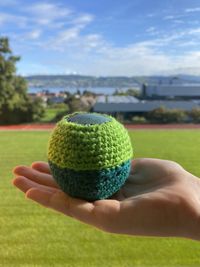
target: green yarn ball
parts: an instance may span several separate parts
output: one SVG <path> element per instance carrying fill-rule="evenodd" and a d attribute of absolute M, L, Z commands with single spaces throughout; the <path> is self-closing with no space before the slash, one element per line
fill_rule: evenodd
<path fill-rule="evenodd" d="M 127 131 L 124 126 L 112 117 L 104 114 L 92 113 L 79 113 L 77 112 L 66 116 L 58 122 L 50 137 L 48 148 L 48 160 L 53 177 L 63 191 L 73 197 L 85 199 L 91 201 L 108 198 L 118 191 L 125 182 L 128 177 L 130 172 L 132 153 L 133 153 L 130 139 Z"/>

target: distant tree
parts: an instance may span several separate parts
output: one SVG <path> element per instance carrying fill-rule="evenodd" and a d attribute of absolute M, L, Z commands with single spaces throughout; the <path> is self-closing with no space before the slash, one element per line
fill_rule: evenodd
<path fill-rule="evenodd" d="M 137 89 L 129 88 L 131 89 L 123 90 L 116 89 L 113 94 L 115 96 L 130 96 L 139 97 L 141 93 L 139 93 L 141 92 Z"/>
<path fill-rule="evenodd" d="M 188 112 L 189 117 L 191 118 L 193 122 L 198 123 L 200 123 L 200 108 L 193 108 L 192 110 Z"/>
<path fill-rule="evenodd" d="M 85 104 L 82 100 L 81 102 L 81 99 L 76 99 L 75 97 L 73 98 L 68 102 L 69 112 L 70 113 L 72 113 L 78 111 L 89 111 L 91 107 L 86 105 Z"/>
<path fill-rule="evenodd" d="M 135 124 L 142 124 L 147 123 L 147 121 L 145 117 L 143 116 L 133 116 L 131 122 Z"/>
<path fill-rule="evenodd" d="M 118 89 L 115 89 L 114 93 L 113 91 L 113 95 L 119 95 L 120 93 Z"/>
<path fill-rule="evenodd" d="M 0 40 L 0 124 L 6 124 L 28 122 L 33 121 L 37 119 L 43 115 L 44 109 L 42 105 L 42 101 L 37 98 L 33 100 L 28 96 L 27 91 L 27 84 L 24 78 L 20 77 L 21 76 L 16 75 L 16 68 L 15 66 L 16 62 L 20 60 L 20 57 L 13 55 L 11 50 L 9 46 L 9 42 L 8 38 L 1 37 Z"/>
<path fill-rule="evenodd" d="M 149 112 L 148 111 L 147 117 L 151 122 L 158 123 L 162 123 L 166 122 L 165 119 L 166 108 L 165 108 L 161 106 L 161 107 L 155 109 Z"/>
<path fill-rule="evenodd" d="M 186 118 L 186 114 L 184 110 L 176 109 L 170 109 L 172 110 L 168 110 L 166 115 L 166 119 L 167 123 L 178 123 L 185 122 Z"/>
<path fill-rule="evenodd" d="M 131 88 L 126 91 L 128 95 L 136 97 L 139 97 L 141 93 L 138 89 L 133 89 Z"/>
<path fill-rule="evenodd" d="M 89 106 L 83 101 L 82 96 L 78 96 L 77 98 L 77 95 L 72 95 L 70 96 L 66 99 L 65 99 L 64 103 L 66 103 L 68 107 L 68 113 L 72 113 L 78 111 L 89 111 L 91 108 L 90 104 Z"/>
<path fill-rule="evenodd" d="M 84 96 L 91 96 L 95 97 L 96 94 L 93 92 L 86 90 L 84 90 L 82 94 Z"/>
<path fill-rule="evenodd" d="M 77 95 L 81 95 L 81 92 L 78 88 L 76 92 Z"/>
<path fill-rule="evenodd" d="M 186 119 L 186 114 L 183 110 L 175 109 L 167 109 L 164 107 L 160 107 L 158 108 L 153 110 L 149 112 L 148 111 L 147 117 L 151 122 L 158 123 L 177 123 L 184 122 Z"/>

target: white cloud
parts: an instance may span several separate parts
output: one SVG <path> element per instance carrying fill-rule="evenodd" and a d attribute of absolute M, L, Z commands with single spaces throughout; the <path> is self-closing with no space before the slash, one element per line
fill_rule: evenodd
<path fill-rule="evenodd" d="M 138 44 L 134 46 L 123 48 L 109 49 L 106 54 L 103 58 L 99 60 L 98 64 L 94 64 L 98 67 L 98 71 L 105 72 L 101 74 L 114 75 L 112 74 L 119 75 L 142 75 L 146 73 L 150 74 L 157 73 L 160 69 L 161 65 L 164 69 L 168 69 L 169 62 L 168 57 L 163 54 L 154 52 L 154 50 Z"/>
<path fill-rule="evenodd" d="M 167 55 L 163 52 L 158 52 L 153 49 L 147 48 L 143 46 L 137 45 L 135 47 L 123 48 L 113 48 L 108 50 L 105 54 L 100 57 L 95 59 L 87 65 L 87 71 L 81 66 L 76 70 L 85 74 L 102 75 L 127 75 L 131 76 L 138 75 L 147 75 L 164 74 L 169 73 L 169 69 L 171 72 L 171 74 L 176 73 L 178 69 L 185 69 L 190 69 L 190 74 L 196 70 L 195 74 L 200 74 L 200 51 L 189 53 L 179 56 L 173 56 Z"/>
<path fill-rule="evenodd" d="M 191 70 L 195 68 L 200 68 L 200 51 L 186 52 L 180 56 L 179 50 L 184 49 L 189 47 L 195 49 L 200 41 L 200 27 L 194 27 L 179 29 L 176 24 L 176 29 L 168 32 L 160 31 L 158 25 L 155 27 L 150 25 L 146 30 L 147 36 L 145 41 L 122 46 L 110 42 L 102 35 L 97 32 L 84 33 L 88 26 L 95 21 L 95 17 L 91 14 L 77 12 L 63 5 L 46 1 L 44 2 L 39 2 L 23 7 L 18 7 L 21 15 L 16 15 L 0 12 L 0 26 L 4 26 L 15 23 L 17 27 L 25 31 L 16 31 L 12 38 L 15 38 L 16 43 L 22 47 L 34 50 L 36 46 L 47 55 L 50 53 L 54 54 L 54 64 L 46 64 L 38 62 L 32 65 L 34 72 L 38 69 L 47 73 L 51 71 L 72 70 L 82 74 L 105 75 L 148 75 L 166 72 L 171 69 L 179 69 L 183 66 Z M 184 23 L 180 18 L 189 15 L 185 14 L 168 15 L 162 19 L 177 23 Z M 197 7 L 196 9 L 186 9 L 186 13 L 200 11 Z M 170 55 L 170 49 L 176 50 L 176 53 Z M 146 16 L 152 18 L 156 14 L 150 14 Z M 55 69 L 50 69 L 52 65 Z"/>
<path fill-rule="evenodd" d="M 7 21 L 11 21 L 9 20 L 13 17 L 8 14 L 2 13 L 0 13 L 0 26 L 7 22 Z"/>
<path fill-rule="evenodd" d="M 153 27 L 150 27 L 145 30 L 148 36 L 152 36 L 153 39 L 153 35 L 155 39 L 156 35 L 158 38 L 161 34 L 160 30 L 159 30 L 155 27 L 151 26 Z"/>
<path fill-rule="evenodd" d="M 160 34 L 158 38 L 145 41 L 144 41 L 140 43 L 146 46 L 146 47 L 157 48 L 166 47 L 170 45 L 176 47 L 177 49 L 180 43 L 181 46 L 181 44 L 186 42 L 187 44 L 188 40 L 187 40 L 188 38 L 190 42 L 195 42 L 200 41 L 200 27 L 197 27 L 193 28 L 189 28 L 184 30 L 178 31 L 179 30 L 174 31 L 166 36 L 166 34 Z"/>
<path fill-rule="evenodd" d="M 183 40 L 185 41 L 181 41 L 178 43 L 178 47 L 181 48 L 183 47 L 187 49 L 190 47 L 190 48 L 193 47 L 198 47 L 199 45 L 199 41 L 197 40 Z"/>
<path fill-rule="evenodd" d="M 191 51 L 193 52 L 184 53 L 186 54 L 181 57 L 182 66 L 199 66 L 200 68 L 200 51 Z"/>
<path fill-rule="evenodd" d="M 175 31 L 168 35 L 164 35 L 157 38 L 136 43 L 122 47 L 107 42 L 103 36 L 97 33 L 89 34 L 83 34 L 82 31 L 87 25 L 87 23 L 91 23 L 93 19 L 91 15 L 91 19 L 76 20 L 72 27 L 68 27 L 66 30 L 62 30 L 42 44 L 43 51 L 52 50 L 55 52 L 53 53 L 62 52 L 63 56 L 58 58 L 54 63 L 49 65 L 55 65 L 55 70 L 72 69 L 79 73 L 97 75 L 142 75 L 163 74 L 168 72 L 173 69 L 176 70 L 182 68 L 182 66 L 189 69 L 200 68 L 200 59 L 198 51 L 192 53 L 190 52 L 180 55 L 176 54 L 170 55 L 168 46 L 177 50 L 182 47 L 195 46 L 200 38 L 200 27 L 186 29 L 181 31 Z M 151 26 L 146 30 L 150 33 L 155 31 L 155 27 Z M 37 32 L 32 35 L 37 37 Z"/>
<path fill-rule="evenodd" d="M 44 25 L 48 25 L 48 24 L 53 22 L 56 20 L 60 20 L 61 18 L 65 18 L 71 14 L 71 10 L 58 4 L 54 4 L 46 2 L 42 2 L 40 3 L 36 3 L 27 7 L 23 9 L 28 12 L 34 16 L 34 20 L 39 24 Z"/>
<path fill-rule="evenodd" d="M 163 19 L 164 20 L 166 20 L 172 23 L 177 23 L 175 24 L 180 23 L 178 24 L 188 22 L 188 14 L 182 13 L 176 13 L 176 14 L 164 16 Z"/>
<path fill-rule="evenodd" d="M 76 37 L 77 39 L 80 30 L 77 28 L 70 28 L 66 30 L 59 33 L 56 39 L 58 40 L 54 42 L 56 43 L 57 42 L 62 45 L 64 41 L 65 42 L 68 42 L 75 39 Z"/>
<path fill-rule="evenodd" d="M 174 21 L 173 19 L 173 22 L 179 24 L 183 24 L 184 22 L 184 21 L 179 19 L 175 19 Z"/>
<path fill-rule="evenodd" d="M 102 47 L 104 44 L 105 46 L 105 41 L 101 35 L 99 34 L 88 34 L 90 35 L 86 35 L 85 39 L 86 43 L 87 46 L 91 48 Z"/>
<path fill-rule="evenodd" d="M 190 20 L 188 23 L 191 25 L 200 25 L 200 21 L 198 20 Z"/>
<path fill-rule="evenodd" d="M 195 7 L 197 8 L 189 8 L 185 9 L 186 14 L 187 13 L 196 12 L 200 12 L 200 7 Z"/>
<path fill-rule="evenodd" d="M 82 14 L 84 15 L 79 15 L 79 16 L 72 20 L 72 24 L 74 24 L 78 26 L 79 27 L 84 27 L 88 24 L 92 22 L 94 18 L 95 17 L 90 14 Z"/>
<path fill-rule="evenodd" d="M 186 52 L 182 54 L 168 54 L 162 48 L 161 46 L 173 41 L 187 33 L 187 30 L 183 33 L 179 33 L 178 37 L 175 36 L 167 37 L 163 40 L 158 39 L 144 42 L 140 42 L 127 46 L 115 46 L 106 42 L 101 35 L 93 35 L 85 37 L 81 42 L 79 37 L 75 40 L 78 41 L 76 46 L 72 46 L 70 51 L 65 47 L 63 55 L 70 53 L 77 53 L 78 50 L 79 57 L 73 57 L 73 64 L 76 68 L 75 70 L 79 73 L 97 75 L 130 75 L 128 76 L 138 75 L 169 74 L 170 69 L 172 73 L 182 68 L 189 69 L 191 74 L 193 69 L 194 70 L 199 68 L 199 75 L 200 73 L 200 51 Z M 64 55 L 63 62 L 57 61 L 56 64 L 62 66 L 61 68 L 70 68 L 71 62 L 67 63 Z M 186 43 L 180 42 L 180 47 L 184 44 L 196 45 L 190 41 L 184 42 Z M 190 34 L 196 33 L 197 29 L 194 31 L 190 30 Z M 174 49 L 178 49 L 176 45 Z"/>
<path fill-rule="evenodd" d="M 58 29 L 63 27 L 66 23 L 72 13 L 72 10 L 64 6 L 59 4 L 55 4 L 47 2 L 38 2 L 31 5 L 23 7 L 20 7 L 20 11 L 24 13 L 27 18 L 29 22 L 29 26 L 31 25 L 35 26 L 37 25 L 44 28 L 49 29 Z"/>
<path fill-rule="evenodd" d="M 61 72 L 61 70 L 72 70 L 78 73 L 94 75 L 99 76 L 99 75 L 103 76 L 110 75 L 114 76 L 121 75 L 131 76 L 138 75 L 172 74 L 179 73 L 187 73 L 188 70 L 190 74 L 200 74 L 200 51 L 189 52 L 178 56 L 179 55 L 172 56 L 156 50 L 152 48 L 146 47 L 144 44 L 139 43 L 126 47 L 116 47 L 108 46 L 103 49 L 100 54 L 94 55 L 93 53 L 89 56 L 81 49 L 79 57 L 73 57 L 73 61 L 70 61 L 66 50 L 64 54 L 62 59 L 55 59 L 51 63 L 54 67 L 57 72 Z M 44 61 L 40 68 L 36 68 L 42 70 L 42 66 L 45 66 Z M 49 68 L 49 73 L 52 72 Z M 50 66 L 47 63 L 46 66 Z"/>
<path fill-rule="evenodd" d="M 151 18 L 156 16 L 156 14 L 152 13 L 150 13 L 146 15 L 148 16 L 146 17 Z"/>
<path fill-rule="evenodd" d="M 47 31 L 51 31 L 51 34 L 48 33 L 48 36 L 45 43 L 50 43 L 50 47 L 56 46 L 53 48 L 60 50 L 61 45 L 68 43 L 72 40 L 76 39 L 81 32 L 87 25 L 93 21 L 94 17 L 93 15 L 85 13 L 80 13 L 70 9 L 65 6 L 60 4 L 56 4 L 48 2 L 38 2 L 28 6 L 19 7 L 20 14 L 25 14 L 23 15 L 15 15 L 7 13 L 0 12 L 0 27 L 3 26 L 15 24 L 17 27 L 26 31 L 25 34 L 17 30 L 16 33 L 25 40 L 25 38 L 35 40 L 41 38 L 41 32 L 45 33 Z"/>
<path fill-rule="evenodd" d="M 153 26 L 148 28 L 147 27 L 146 32 L 150 33 L 155 32 L 156 28 L 155 30 L 155 26 L 154 28 Z"/>
<path fill-rule="evenodd" d="M 38 29 L 32 31 L 27 34 L 26 35 L 25 37 L 29 39 L 34 40 L 38 39 L 41 35 L 42 31 Z"/>
<path fill-rule="evenodd" d="M 176 18 L 174 15 L 168 15 L 163 18 L 165 20 L 172 20 Z"/>
<path fill-rule="evenodd" d="M 106 42 L 101 35 L 97 34 L 95 34 L 81 35 L 81 29 L 78 27 L 73 27 L 63 31 L 59 32 L 57 36 L 47 41 L 47 45 L 43 43 L 43 47 L 46 49 L 51 50 L 51 49 L 57 51 L 71 53 L 70 51 L 74 51 L 72 53 L 75 55 L 88 53 L 90 51 L 96 48 L 96 52 L 101 51 L 102 47 L 106 44 Z"/>
<path fill-rule="evenodd" d="M 189 29 L 188 32 L 188 34 L 192 35 L 196 35 L 200 37 L 199 33 L 200 35 L 200 27 L 197 28 Z"/>
<path fill-rule="evenodd" d="M 4 26 L 3 25 L 11 23 L 15 23 L 18 27 L 22 28 L 26 26 L 27 22 L 27 18 L 25 16 L 15 15 L 14 15 L 7 13 L 0 12 L 0 26 Z"/>

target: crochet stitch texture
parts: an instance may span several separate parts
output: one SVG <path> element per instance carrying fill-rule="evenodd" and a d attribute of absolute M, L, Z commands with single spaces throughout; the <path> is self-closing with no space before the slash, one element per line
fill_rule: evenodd
<path fill-rule="evenodd" d="M 49 140 L 48 155 L 49 164 L 53 175 L 55 179 L 60 186 L 62 190 L 72 196 L 92 200 L 107 198 L 116 192 L 123 185 L 129 174 L 130 170 L 130 160 L 132 157 L 132 147 L 128 133 L 124 126 L 117 121 L 112 117 L 104 114 L 88 113 L 74 113 L 64 117 L 56 126 Z"/>
<path fill-rule="evenodd" d="M 57 125 L 51 136 L 49 144 L 48 159 L 53 163 L 62 168 L 68 168 L 76 170 L 93 170 L 106 168 L 118 165 L 131 158 L 132 156 L 132 146 L 127 132 L 123 125 L 118 122 L 113 118 L 108 122 L 100 124 L 90 125 L 84 125 L 68 122 L 69 115 L 63 118 Z"/>
<path fill-rule="evenodd" d="M 65 168 L 63 169 L 58 167 L 49 161 L 49 164 L 53 175 L 56 179 L 57 182 L 63 190 L 63 191 L 71 196 L 89 200 L 105 199 L 117 192 L 124 183 L 130 171 L 130 159 L 124 163 L 115 167 L 110 168 L 101 170 L 85 171 L 76 171 L 69 169 Z"/>

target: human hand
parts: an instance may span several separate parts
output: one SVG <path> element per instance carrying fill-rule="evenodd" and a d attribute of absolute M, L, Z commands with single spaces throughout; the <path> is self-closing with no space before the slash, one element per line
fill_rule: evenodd
<path fill-rule="evenodd" d="M 200 221 L 199 217 L 200 213 L 200 180 L 196 177 L 182 168 L 179 164 L 171 161 L 156 159 L 136 159 L 132 161 L 132 167 L 130 175 L 123 187 L 114 195 L 109 199 L 88 202 L 84 200 L 73 198 L 67 195 L 61 191 L 52 176 L 48 164 L 44 162 L 34 162 L 31 167 L 21 166 L 17 166 L 14 170 L 15 178 L 12 183 L 27 195 L 25 196 L 31 199 L 46 207 L 51 208 L 57 211 L 108 232 L 141 236 L 183 237 L 200 240 Z"/>

